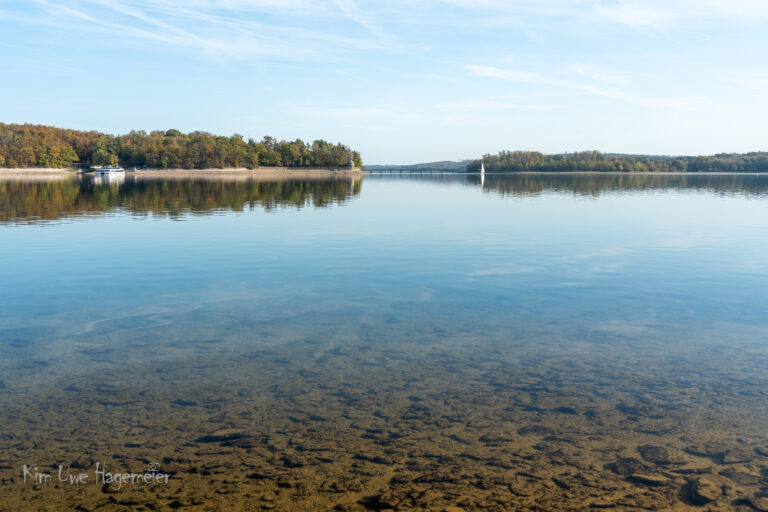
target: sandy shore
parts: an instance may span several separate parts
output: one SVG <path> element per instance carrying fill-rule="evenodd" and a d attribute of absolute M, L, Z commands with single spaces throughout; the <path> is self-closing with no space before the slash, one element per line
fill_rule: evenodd
<path fill-rule="evenodd" d="M 72 174 L 76 170 L 69 168 L 64 169 L 60 168 L 0 168 L 0 175 L 40 175 L 63 174 Z"/>
<path fill-rule="evenodd" d="M 17 182 L 21 181 L 26 182 L 61 180 L 69 179 L 75 175 L 75 171 L 71 169 L 35 168 L 18 169 L 14 168 L 0 168 L 0 180 L 5 181 L 12 181 Z"/>
<path fill-rule="evenodd" d="M 216 168 L 200 169 L 143 169 L 127 172 L 142 177 L 200 177 L 223 176 L 248 176 L 264 178 L 274 178 L 297 177 L 305 178 L 316 177 L 327 177 L 366 174 L 361 169 L 352 170 L 348 168 L 300 168 L 278 167 L 260 167 L 255 169 L 241 168 L 226 168 L 220 169 Z"/>
<path fill-rule="evenodd" d="M 314 176 L 328 176 L 352 174 L 356 175 L 365 173 L 362 169 L 336 168 L 303 168 L 281 167 L 259 167 L 254 169 L 244 168 L 217 168 L 195 169 L 167 169 L 151 168 L 135 170 L 126 169 L 126 173 L 134 173 L 140 176 L 163 176 L 177 175 L 190 177 L 201 176 L 252 175 L 265 177 L 270 176 L 278 177 L 291 176 L 305 177 Z M 64 169 L 58 168 L 0 168 L 0 175 L 21 175 L 25 176 L 61 174 L 66 175 L 76 173 L 76 169 L 68 168 Z"/>

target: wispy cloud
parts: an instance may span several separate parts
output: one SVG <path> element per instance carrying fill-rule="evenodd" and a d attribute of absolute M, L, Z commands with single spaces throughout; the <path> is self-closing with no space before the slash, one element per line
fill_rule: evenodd
<path fill-rule="evenodd" d="M 679 30 L 699 30 L 702 23 L 725 19 L 756 20 L 768 18 L 768 3 L 761 0 L 732 0 L 726 3 L 718 0 L 404 0 L 199 0 L 33 0 L 32 4 L 42 8 L 42 15 L 29 14 L 28 21 L 83 31 L 112 31 L 125 36 L 162 42 L 220 56 L 243 57 L 255 55 L 291 58 L 325 58 L 363 51 L 417 51 L 437 54 L 435 42 L 419 40 L 419 30 L 404 32 L 403 27 L 451 27 L 463 31 L 472 26 L 497 27 L 510 26 L 530 39 L 552 37 L 548 31 L 557 20 L 581 24 L 617 24 L 668 35 Z"/>
<path fill-rule="evenodd" d="M 620 0 L 616 2 L 605 3 L 598 0 L 595 4 L 596 12 L 599 16 L 604 18 L 609 21 L 631 26 L 642 27 L 649 27 L 662 32 L 666 32 L 666 26 L 671 22 L 683 14 L 679 11 L 670 10 L 669 6 L 675 5 L 674 1 L 666 4 L 668 7 L 649 4 L 642 0 Z"/>
<path fill-rule="evenodd" d="M 284 53 L 274 45 L 268 45 L 260 44 L 255 41 L 246 41 L 224 40 L 202 37 L 164 22 L 157 21 L 142 13 L 121 8 L 120 4 L 113 2 L 98 2 L 102 4 L 107 4 L 110 9 L 127 14 L 143 21 L 152 27 L 141 28 L 134 25 L 112 21 L 108 19 L 63 5 L 45 0 L 35 0 L 35 2 L 45 8 L 52 15 L 50 19 L 40 18 L 39 23 L 62 26 L 87 31 L 101 31 L 106 33 L 165 43 L 176 46 L 191 47 L 207 52 L 220 54 L 225 53 L 231 54 L 244 52 L 253 53 Z"/>
<path fill-rule="evenodd" d="M 375 34 L 382 34 L 381 28 L 368 16 L 364 15 L 353 0 L 333 0 L 334 4 L 351 20 Z"/>
<path fill-rule="evenodd" d="M 51 0 L 32 0 L 43 10 L 43 16 L 29 17 L 26 22 L 63 27 L 74 30 L 125 36 L 194 49 L 218 57 L 237 58 L 255 55 L 293 59 L 320 59 L 332 61 L 344 53 L 387 49 L 393 44 L 380 34 L 376 37 L 355 38 L 335 29 L 316 30 L 324 24 L 306 23 L 307 27 L 289 20 L 275 21 L 274 16 L 264 16 L 265 21 L 257 21 L 251 16 L 243 16 L 243 10 L 281 12 L 288 16 L 299 16 L 303 13 L 324 17 L 335 17 L 327 2 L 292 0 L 281 2 L 267 0 L 214 2 L 195 0 L 181 4 L 164 0 L 82 0 L 65 4 Z M 365 17 L 351 0 L 334 0 L 335 9 L 342 17 L 373 31 L 377 30 L 376 25 Z"/>
<path fill-rule="evenodd" d="M 186 43 L 191 43 L 196 40 L 187 36 L 180 39 L 177 35 L 173 35 L 161 32 L 154 32 L 137 28 L 133 26 L 128 25 L 105 20 L 76 9 L 44 0 L 33 0 L 37 3 L 53 11 L 57 11 L 60 15 L 69 15 L 70 17 L 90 23 L 95 26 L 103 27 L 126 34 L 133 35 L 138 37 L 176 44 L 181 42 Z"/>
<path fill-rule="evenodd" d="M 473 75 L 483 77 L 498 79 L 513 82 L 544 85 L 581 91 L 591 95 L 607 98 L 629 103 L 652 107 L 656 107 L 693 112 L 703 112 L 702 106 L 691 98 L 684 98 L 666 99 L 645 97 L 621 90 L 597 87 L 589 84 L 574 82 L 546 76 L 534 72 L 475 65 L 470 65 L 466 67 Z"/>
<path fill-rule="evenodd" d="M 534 110 L 555 108 L 555 106 L 550 104 L 540 104 L 523 101 L 518 97 L 499 96 L 481 99 L 474 99 L 466 101 L 440 103 L 436 105 L 437 109 L 453 111 L 484 111 L 488 110 L 492 111 L 503 110 Z"/>
<path fill-rule="evenodd" d="M 768 2 L 762 0 L 647 0 L 435 0 L 438 5 L 458 7 L 472 12 L 486 12 L 492 14 L 495 23 L 505 23 L 524 26 L 534 19 L 566 18 L 587 23 L 618 24 L 635 28 L 642 31 L 651 30 L 671 38 L 670 33 L 679 30 L 687 32 L 700 30 L 702 23 L 718 25 L 724 20 L 757 21 L 768 19 Z M 525 17 L 526 23 L 521 23 L 521 16 Z"/>
<path fill-rule="evenodd" d="M 569 69 L 575 73 L 589 78 L 595 81 L 604 83 L 621 84 L 626 84 L 630 82 L 626 77 L 605 71 L 596 66 L 577 63 L 574 63 L 570 65 Z"/>

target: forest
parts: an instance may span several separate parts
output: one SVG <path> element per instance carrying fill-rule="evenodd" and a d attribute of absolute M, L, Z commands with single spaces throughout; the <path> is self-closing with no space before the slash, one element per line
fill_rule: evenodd
<path fill-rule="evenodd" d="M 92 131 L 81 131 L 40 125 L 0 123 L 0 167 L 13 168 L 69 168 L 76 165 L 119 165 L 126 167 L 172 169 L 232 168 L 243 167 L 251 168 L 280 166 L 289 167 L 343 167 L 353 161 L 357 167 L 363 166 L 360 154 L 339 143 L 335 144 L 322 140 L 306 143 L 299 139 L 286 141 L 267 136 L 260 141 L 248 140 L 237 134 L 227 137 L 198 131 L 186 134 L 174 129 L 163 131 L 132 131 L 125 135 L 113 135 Z"/>
<path fill-rule="evenodd" d="M 743 154 L 724 153 L 708 156 L 655 156 L 604 154 L 598 151 L 591 151 L 548 155 L 543 153 L 527 151 L 502 151 L 495 155 L 486 155 L 480 160 L 472 160 L 467 166 L 466 172 L 479 172 L 483 162 L 486 172 L 496 173 L 503 172 L 738 172 L 749 173 L 768 172 L 768 152 L 755 152 Z"/>

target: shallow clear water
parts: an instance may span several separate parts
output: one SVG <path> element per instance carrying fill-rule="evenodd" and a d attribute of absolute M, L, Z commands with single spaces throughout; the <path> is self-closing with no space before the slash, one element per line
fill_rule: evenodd
<path fill-rule="evenodd" d="M 506 175 L 502 176 L 370 176 L 355 179 L 267 182 L 248 180 L 128 180 L 119 183 L 2 181 L 0 189 L 0 389 L 4 483 L 21 504 L 34 499 L 37 507 L 79 504 L 89 509 L 109 497 L 98 485 L 79 495 L 68 489 L 34 489 L 19 480 L 24 459 L 47 465 L 116 458 L 125 467 L 157 459 L 177 468 L 175 488 L 129 488 L 148 509 L 186 497 L 189 507 L 227 508 L 246 502 L 303 510 L 462 506 L 466 509 L 549 506 L 683 507 L 700 505 L 692 475 L 706 475 L 721 492 L 705 503 L 726 509 L 759 507 L 768 467 L 759 450 L 768 445 L 767 395 L 768 177 L 747 176 Z M 456 481 L 424 477 L 447 469 L 464 476 Z M 667 450 L 667 462 L 655 460 L 646 447 Z M 244 442 L 210 434 L 226 427 Z M 213 461 L 228 470 L 202 472 Z M 750 453 L 730 463 L 727 453 Z M 630 470 L 615 469 L 617 463 L 629 460 Z M 510 477 L 497 483 L 500 466 Z"/>

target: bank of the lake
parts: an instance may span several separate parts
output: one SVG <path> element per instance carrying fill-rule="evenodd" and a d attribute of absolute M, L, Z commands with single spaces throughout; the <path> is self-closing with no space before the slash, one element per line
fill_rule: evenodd
<path fill-rule="evenodd" d="M 317 177 L 330 177 L 347 174 L 354 175 L 366 174 L 363 169 L 344 167 L 339 168 L 325 167 L 309 167 L 305 168 L 295 167 L 266 167 L 248 168 L 242 167 L 240 168 L 217 168 L 195 169 L 162 169 L 156 168 L 138 169 L 134 171 L 127 171 L 141 177 L 188 177 L 235 176 L 240 176 L 244 175 L 267 178 L 294 177 L 308 178 Z"/>
<path fill-rule="evenodd" d="M 29 168 L 0 168 L 0 175 L 36 175 L 34 174 L 43 175 L 68 174 L 76 173 L 75 169 L 69 168 L 49 168 L 31 167 Z"/>
<path fill-rule="evenodd" d="M 509 171 L 503 172 L 485 172 L 486 175 L 501 176 L 530 175 L 555 175 L 572 176 L 609 175 L 642 176 L 646 175 L 657 176 L 739 176 L 768 175 L 768 172 L 696 172 L 692 171 L 686 172 L 663 172 L 659 171 L 633 172 L 611 171 L 519 171 L 515 172 Z M 477 171 L 469 171 L 461 174 L 482 174 Z"/>
<path fill-rule="evenodd" d="M 360 168 L 309 167 L 305 168 L 289 167 L 265 167 L 249 168 L 242 167 L 238 168 L 173 169 L 150 168 L 133 170 L 127 168 L 125 173 L 143 177 L 185 177 L 238 176 L 247 175 L 267 178 L 294 177 L 308 178 L 317 177 L 330 177 L 347 174 L 354 175 L 366 174 L 364 170 Z M 88 173 L 71 168 L 0 168 L 0 176 L 54 176 L 59 175 L 66 176 L 79 173 Z"/>

